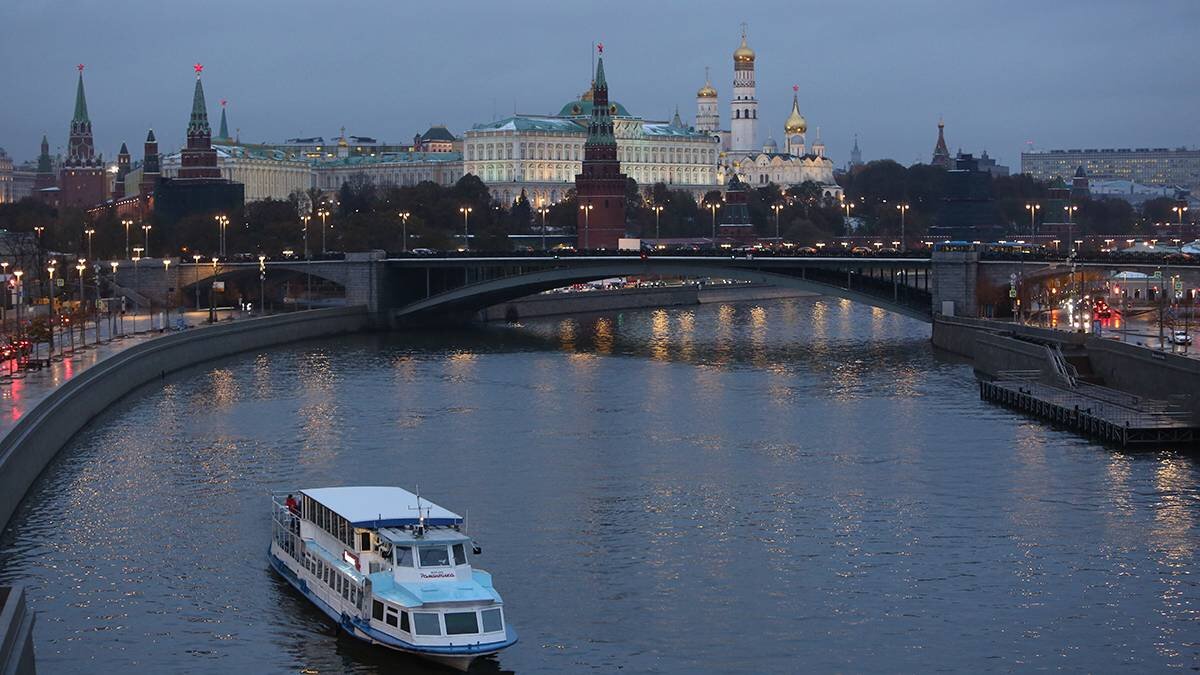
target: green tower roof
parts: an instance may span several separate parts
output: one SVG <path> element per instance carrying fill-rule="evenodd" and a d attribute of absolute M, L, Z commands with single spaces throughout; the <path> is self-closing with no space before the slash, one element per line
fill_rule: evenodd
<path fill-rule="evenodd" d="M 224 106 L 222 106 L 218 137 L 222 139 L 229 139 L 226 115 L 226 110 Z"/>
<path fill-rule="evenodd" d="M 211 134 L 211 129 L 207 117 L 206 104 L 201 80 L 198 73 L 197 75 L 193 100 L 193 105 L 188 127 L 188 132 L 201 131 Z"/>
<path fill-rule="evenodd" d="M 82 78 L 82 70 L 80 70 L 78 78 L 76 99 L 73 122 L 85 122 L 89 121 L 83 81 Z"/>

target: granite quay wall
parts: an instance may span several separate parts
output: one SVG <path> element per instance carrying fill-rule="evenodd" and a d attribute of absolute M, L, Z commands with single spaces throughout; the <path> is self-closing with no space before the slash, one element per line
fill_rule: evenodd
<path fill-rule="evenodd" d="M 34 615 L 27 605 L 22 586 L 0 587 L 0 673 L 7 675 L 34 675 L 35 671 L 32 631 L 34 620 Z"/>
<path fill-rule="evenodd" d="M 934 321 L 932 342 L 936 347 L 970 359 L 977 371 L 993 376 L 1004 370 L 1047 370 L 1049 362 L 1043 345 L 1058 345 L 1065 350 L 1084 351 L 1094 373 L 1108 387 L 1140 396 L 1172 401 L 1191 411 L 1193 420 L 1200 422 L 1200 360 L 1089 335 L 975 319 L 937 316 Z"/>
<path fill-rule="evenodd" d="M 759 284 L 730 284 L 699 287 L 693 285 L 600 291 L 538 294 L 490 307 L 478 313 L 482 321 L 497 321 L 578 313 L 693 305 L 706 303 L 746 301 L 809 296 L 814 294 L 774 286 Z"/>
<path fill-rule="evenodd" d="M 180 369 L 241 352 L 307 339 L 332 336 L 364 330 L 369 324 L 368 312 L 362 306 L 306 311 L 249 319 L 167 335 L 133 346 L 98 363 L 61 385 L 42 400 L 0 440 L 0 530 L 4 527 L 31 485 L 51 460 L 76 432 L 113 403 L 139 387 Z"/>

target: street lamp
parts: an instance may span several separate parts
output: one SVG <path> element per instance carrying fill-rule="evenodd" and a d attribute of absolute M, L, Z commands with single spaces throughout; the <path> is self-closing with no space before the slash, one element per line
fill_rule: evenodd
<path fill-rule="evenodd" d="M 715 219 L 716 211 L 720 208 L 720 204 L 716 202 L 712 202 L 705 206 L 710 210 L 712 217 L 712 243 L 714 250 L 717 246 L 716 237 L 717 232 Z"/>
<path fill-rule="evenodd" d="M 86 323 L 86 317 L 84 285 L 84 274 L 86 269 L 85 260 L 81 258 L 75 268 L 79 275 L 79 291 L 80 315 L 81 343 L 85 349 L 87 345 L 85 329 Z"/>
<path fill-rule="evenodd" d="M 140 302 L 141 292 L 139 278 L 139 263 L 141 259 L 141 255 L 144 249 L 140 247 L 134 247 L 132 260 L 134 264 L 135 274 L 135 286 L 137 292 L 134 298 L 135 309 L 134 316 L 134 333 L 137 334 L 137 320 L 140 313 Z"/>
<path fill-rule="evenodd" d="M 407 221 L 411 214 L 406 211 L 397 213 L 402 222 L 402 251 L 407 253 Z"/>
<path fill-rule="evenodd" d="M 655 238 L 657 244 L 657 240 L 661 238 L 660 233 L 660 214 L 665 209 L 663 205 L 656 204 L 651 207 L 655 213 L 656 217 L 656 234 Z"/>
<path fill-rule="evenodd" d="M 1036 224 L 1035 220 L 1037 211 L 1041 208 L 1040 204 L 1029 203 L 1024 206 L 1029 211 L 1030 217 L 1030 232 L 1031 236 L 1036 236 Z"/>
<path fill-rule="evenodd" d="M 470 250 L 469 241 L 469 214 L 473 211 L 472 207 L 464 206 L 458 209 L 463 216 L 464 222 L 464 250 L 468 251 Z"/>
<path fill-rule="evenodd" d="M 307 259 L 309 258 L 309 251 L 307 241 L 307 232 L 308 224 L 311 218 L 311 215 L 304 215 L 299 218 L 303 221 L 304 225 L 302 230 L 304 239 L 304 258 Z"/>
<path fill-rule="evenodd" d="M 209 323 L 215 323 L 215 304 L 216 278 L 218 271 L 218 257 L 212 257 L 213 280 L 210 289 L 210 300 Z"/>
<path fill-rule="evenodd" d="M 1073 214 L 1080 208 L 1076 205 L 1068 205 L 1063 207 L 1068 219 L 1068 257 L 1072 257 L 1073 255 L 1074 244 L 1072 231 L 1073 229 Z"/>
<path fill-rule="evenodd" d="M 200 299 L 199 296 L 200 285 L 199 280 L 199 264 L 203 256 L 200 254 L 194 254 L 192 257 L 194 261 L 194 271 L 196 280 L 194 285 L 195 297 L 195 307 L 198 312 Z"/>
<path fill-rule="evenodd" d="M 846 219 L 848 220 L 850 216 L 850 211 L 854 208 L 854 204 L 848 200 L 843 200 L 843 207 L 846 213 Z"/>
<path fill-rule="evenodd" d="M 899 210 L 901 219 L 900 238 L 900 250 L 902 253 L 906 251 L 905 220 L 906 212 L 911 208 L 909 204 L 903 202 L 897 205 L 897 209 Z"/>
<path fill-rule="evenodd" d="M 220 214 L 214 217 L 214 218 L 218 225 L 218 233 L 219 237 L 218 246 L 219 255 L 225 255 L 226 251 L 225 240 L 225 235 L 226 227 L 229 221 L 228 217 L 222 214 Z"/>
<path fill-rule="evenodd" d="M 124 219 L 120 222 L 124 225 L 125 233 L 125 259 L 130 259 L 130 249 L 129 230 L 134 221 L 130 219 Z"/>
<path fill-rule="evenodd" d="M 144 248 L 149 258 L 149 250 L 148 241 L 149 233 L 152 228 L 152 226 L 148 224 L 143 224 L 142 228 L 144 232 Z"/>
<path fill-rule="evenodd" d="M 88 228 L 83 232 L 87 235 L 88 241 L 88 257 L 91 258 L 93 254 L 93 249 L 92 244 L 93 236 L 95 232 L 95 228 Z"/>
<path fill-rule="evenodd" d="M 324 255 L 327 251 L 326 244 L 326 219 L 329 213 L 326 209 L 320 209 L 317 214 L 322 220 L 322 252 Z"/>
<path fill-rule="evenodd" d="M 162 261 L 164 266 L 164 288 L 171 288 L 169 280 L 169 267 L 171 262 L 170 258 L 164 257 Z M 164 299 L 164 316 L 162 328 L 166 330 L 169 320 L 170 298 L 165 296 Z"/>
<path fill-rule="evenodd" d="M 584 240 L 582 249 L 586 250 L 589 248 L 590 228 L 590 213 L 594 206 L 590 203 L 578 206 L 585 214 Z"/>
<path fill-rule="evenodd" d="M 265 264 L 266 256 L 260 253 L 259 258 L 260 286 L 260 315 L 265 314 L 265 285 L 266 269 Z"/>
<path fill-rule="evenodd" d="M 17 281 L 17 303 L 16 307 L 17 313 L 16 319 L 17 323 L 17 332 L 20 333 L 21 321 L 21 306 L 23 298 L 23 287 L 21 279 L 24 271 L 17 269 L 13 273 Z"/>
<path fill-rule="evenodd" d="M 110 343 L 113 338 L 113 334 L 116 333 L 116 319 L 110 306 L 109 312 L 110 320 Z M 115 289 L 117 283 L 117 271 L 119 264 L 116 260 L 110 262 L 112 273 L 112 284 Z M 122 331 L 123 329 L 123 321 L 122 323 Z"/>
<path fill-rule="evenodd" d="M 1189 208 L 1185 205 L 1178 205 L 1171 208 L 1173 212 L 1177 213 L 1178 217 L 1179 233 L 1182 234 L 1182 227 L 1184 214 Z"/>
<path fill-rule="evenodd" d="M 777 242 L 780 240 L 780 212 L 783 208 L 783 204 L 775 203 L 770 208 L 774 211 L 775 217 L 775 238 Z"/>
<path fill-rule="evenodd" d="M 542 202 L 539 198 L 539 206 L 537 210 L 541 215 L 542 220 L 541 235 L 541 247 L 542 251 L 546 251 L 546 216 L 550 208 L 542 206 Z"/>

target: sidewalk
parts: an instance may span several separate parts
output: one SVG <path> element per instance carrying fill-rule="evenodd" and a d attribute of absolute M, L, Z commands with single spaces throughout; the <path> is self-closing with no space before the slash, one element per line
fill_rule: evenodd
<path fill-rule="evenodd" d="M 125 335 L 109 340 L 108 322 L 102 319 L 100 328 L 101 344 L 95 345 L 95 330 L 89 323 L 86 332 L 89 342 L 88 348 L 81 348 L 76 330 L 76 350 L 62 359 L 60 349 L 56 344 L 55 357 L 48 368 L 25 372 L 18 371 L 9 381 L 7 368 L 3 369 L 4 376 L 0 378 L 0 436 L 6 434 L 41 401 L 59 386 L 100 362 L 131 347 L 153 340 L 167 333 L 160 332 L 161 316 L 154 319 L 155 331 L 150 333 L 150 318 L 142 314 L 136 322 L 128 315 L 124 322 Z M 184 320 L 194 329 L 203 329 L 208 318 L 208 311 L 183 313 Z M 223 310 L 218 313 L 220 323 L 247 317 L 243 312 Z M 180 315 L 172 311 L 170 323 L 174 324 Z M 134 326 L 144 332 L 134 335 Z M 41 353 L 44 359 L 44 344 Z M 69 339 L 66 346 L 70 348 Z"/>

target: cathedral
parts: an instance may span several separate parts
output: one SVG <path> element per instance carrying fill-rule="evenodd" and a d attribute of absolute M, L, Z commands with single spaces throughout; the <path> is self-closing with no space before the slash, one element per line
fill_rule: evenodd
<path fill-rule="evenodd" d="M 798 86 L 793 86 L 793 106 L 784 126 L 785 147 L 782 152 L 773 138 L 768 138 L 760 145 L 758 141 L 758 123 L 755 75 L 756 53 L 749 47 L 744 25 L 741 42 L 733 54 L 734 75 L 732 99 L 730 103 L 730 129 L 721 131 L 718 93 L 708 78 L 697 94 L 696 129 L 717 137 L 722 151 L 717 180 L 723 184 L 734 176 L 750 187 L 762 187 L 770 183 L 782 186 L 792 186 L 811 181 L 819 185 L 824 197 L 839 198 L 843 193 L 833 176 L 833 163 L 825 154 L 825 147 L 817 130 L 815 142 L 811 146 L 805 141 L 809 125 L 799 109 Z"/>

